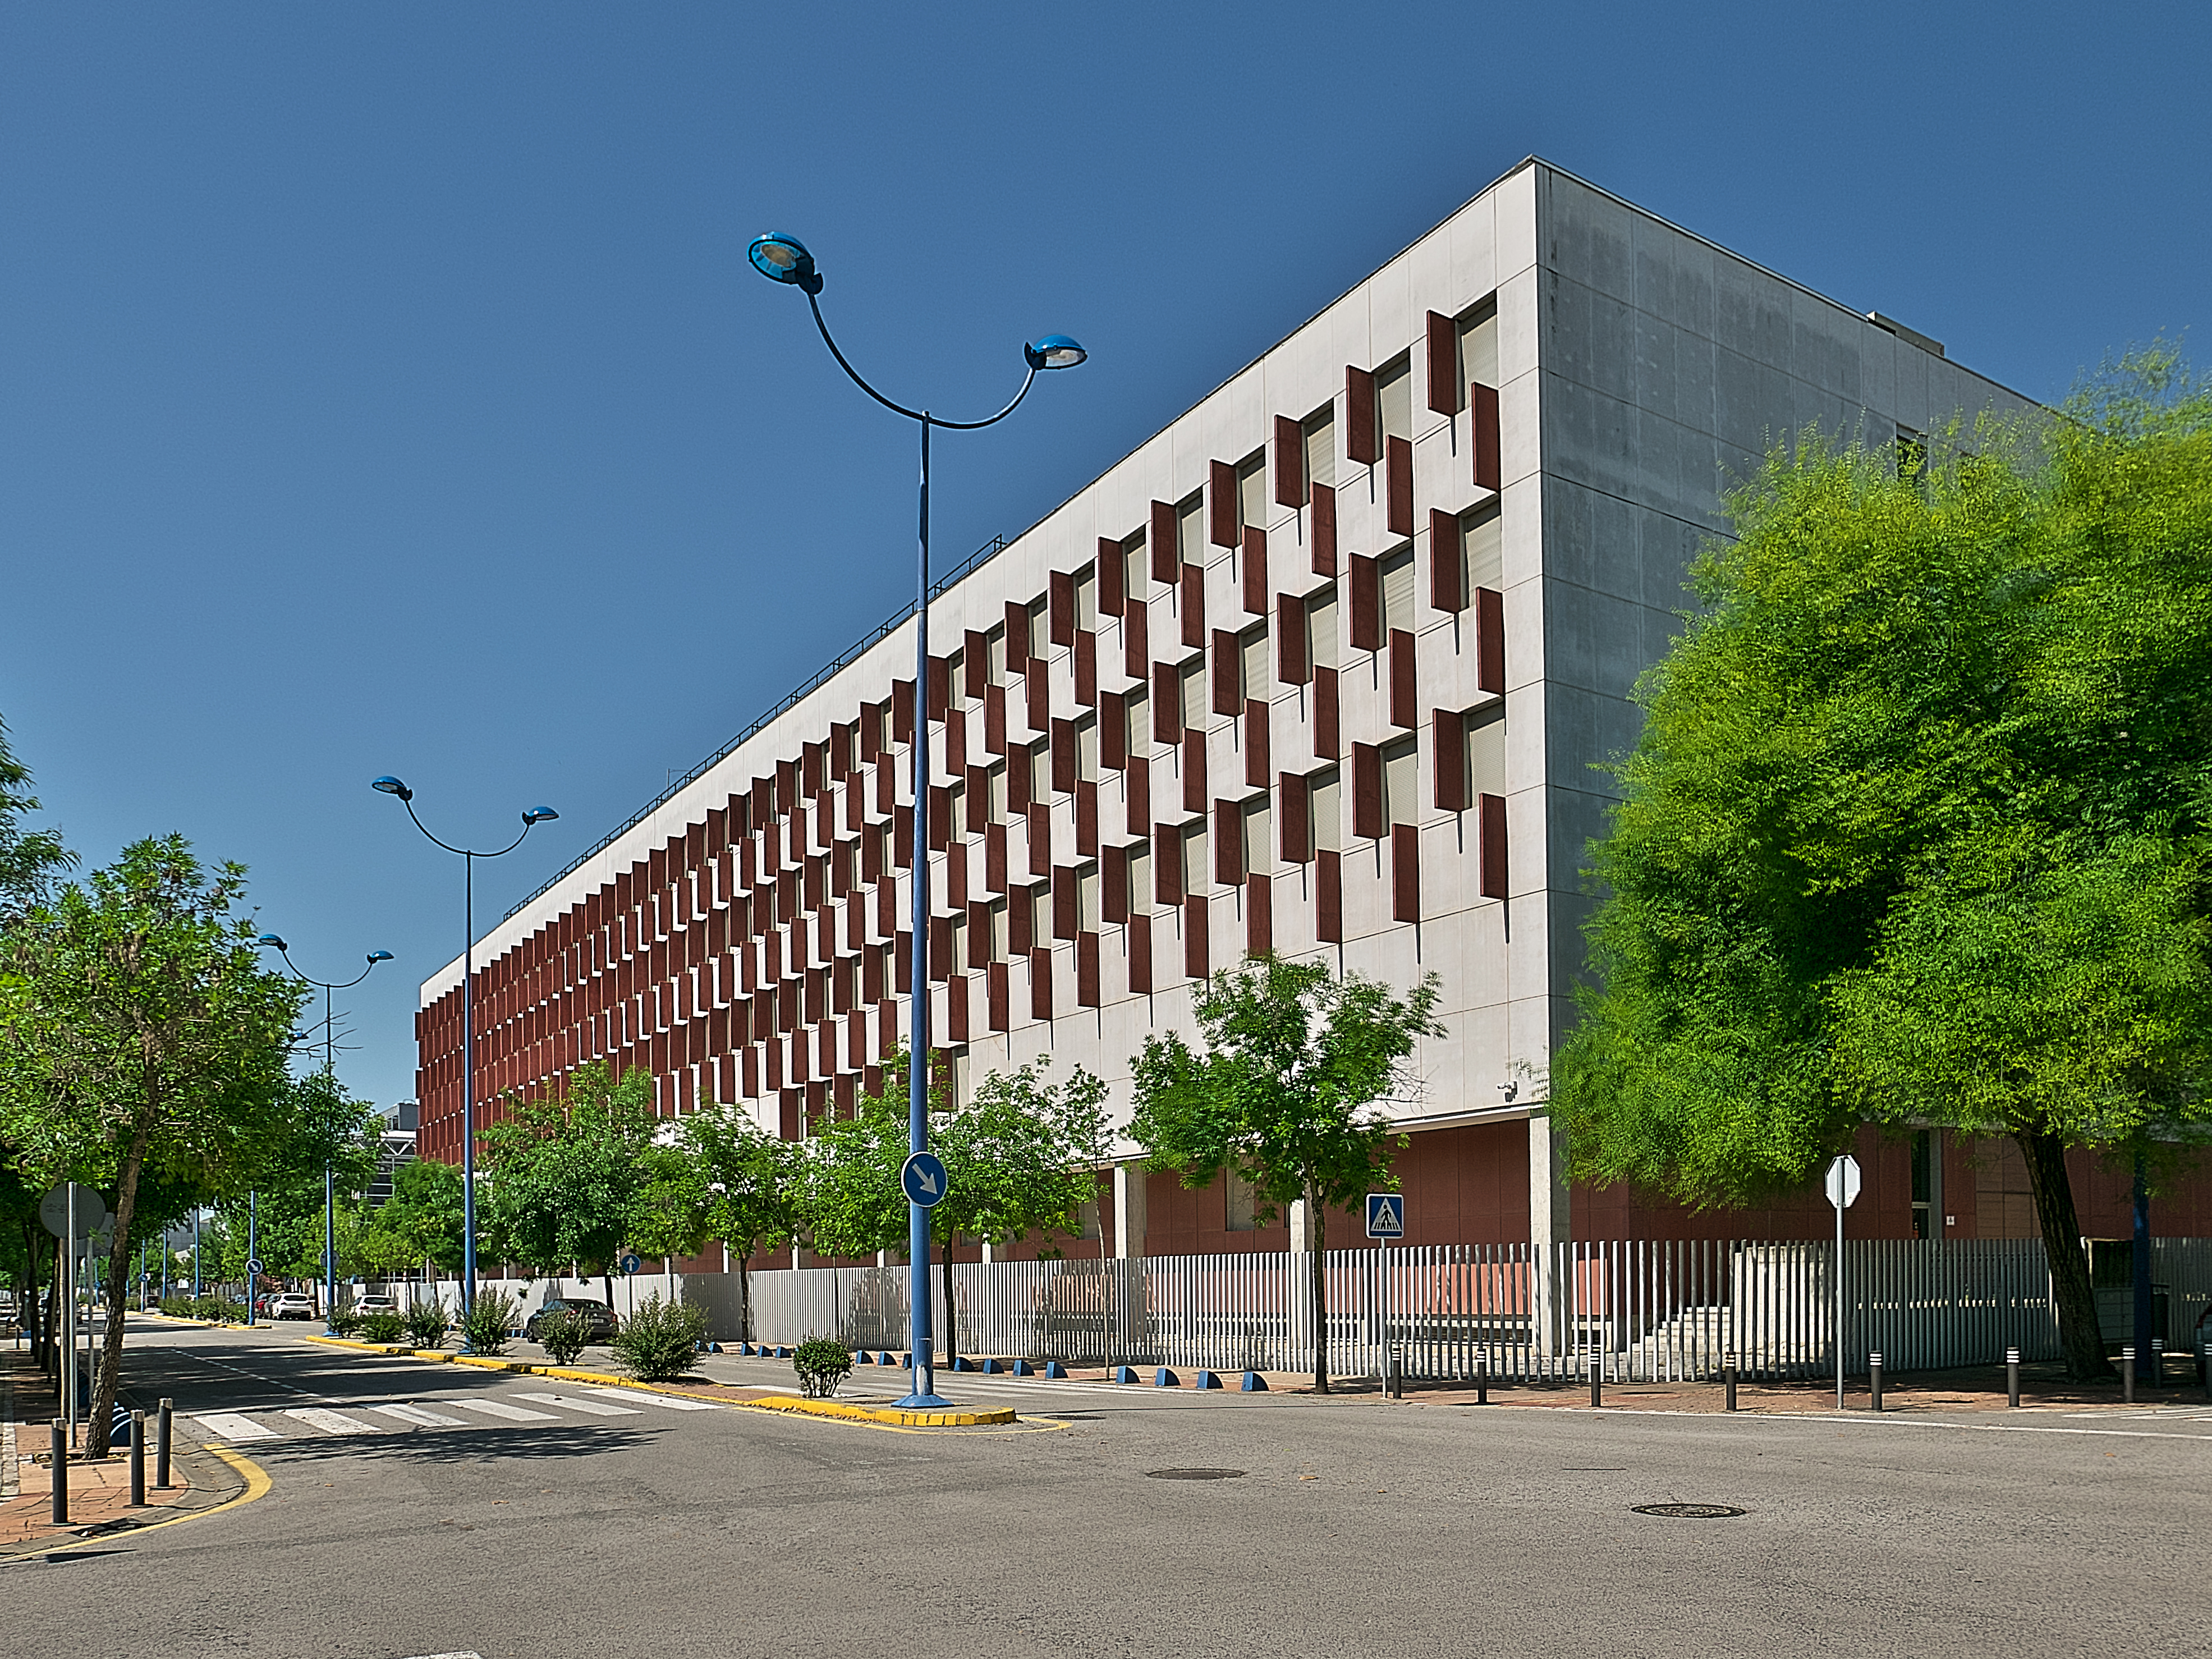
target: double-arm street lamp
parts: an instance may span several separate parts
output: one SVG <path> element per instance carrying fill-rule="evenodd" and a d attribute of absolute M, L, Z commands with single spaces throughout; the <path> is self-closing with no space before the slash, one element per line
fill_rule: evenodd
<path fill-rule="evenodd" d="M 331 998 L 336 988 L 350 988 L 365 980 L 379 963 L 393 960 L 392 953 L 380 950 L 368 953 L 363 971 L 348 981 L 322 981 L 305 975 L 289 960 L 288 943 L 278 934 L 264 933 L 257 941 L 260 946 L 276 949 L 287 969 L 297 981 L 325 990 L 325 1075 L 334 1082 L 334 1018 Z M 325 1297 L 326 1334 L 336 1334 L 331 1325 L 336 1313 L 336 1261 L 334 1225 L 334 1183 L 331 1163 L 325 1159 Z"/>
<path fill-rule="evenodd" d="M 854 384 L 882 406 L 919 424 L 920 434 L 919 550 L 916 596 L 916 663 L 912 744 L 914 770 L 909 1059 L 909 1156 L 926 1152 L 928 1140 L 929 993 L 927 970 L 930 763 L 928 735 L 929 477 L 932 429 L 976 430 L 1002 421 L 1023 402 L 1040 371 L 1078 367 L 1088 354 L 1068 336 L 1049 336 L 1024 347 L 1028 373 L 1013 398 L 995 414 L 976 421 L 951 421 L 896 403 L 866 381 L 844 356 L 828 329 L 817 301 L 823 281 L 809 251 L 793 237 L 771 233 L 754 240 L 748 252 L 752 264 L 772 281 L 798 288 L 805 295 L 818 331 L 833 357 Z M 930 1225 L 927 1208 L 910 1202 L 909 1254 L 912 1392 L 900 1405 L 928 1409 L 945 1403 L 934 1394 L 929 1290 Z"/>
<path fill-rule="evenodd" d="M 463 994 L 463 1073 L 464 1092 L 463 1138 L 464 1210 L 462 1309 L 464 1322 L 473 1310 L 476 1274 L 476 1227 L 474 1170 L 473 963 L 473 867 L 475 860 L 501 856 L 517 848 L 538 823 L 556 820 L 560 815 L 550 806 L 539 805 L 521 812 L 522 831 L 505 847 L 485 852 L 447 843 L 428 830 L 412 806 L 413 793 L 399 778 L 387 775 L 373 780 L 372 788 L 402 800 L 416 828 L 436 847 L 463 857 L 465 863 L 465 939 Z"/>

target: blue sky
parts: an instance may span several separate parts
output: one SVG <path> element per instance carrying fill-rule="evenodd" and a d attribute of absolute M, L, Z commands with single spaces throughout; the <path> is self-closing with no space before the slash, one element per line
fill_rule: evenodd
<path fill-rule="evenodd" d="M 798 302 L 749 272 L 744 243 L 769 227 L 804 236 L 823 261 L 842 338 L 890 390 L 952 412 L 994 408 L 1018 379 L 1023 338 L 1066 331 L 1094 353 L 994 433 L 943 441 L 937 472 L 939 547 L 957 552 L 1024 526 L 1522 156 L 1533 151 L 1838 299 L 1936 336 L 1963 362 L 2034 396 L 2054 396 L 2110 350 L 2207 320 L 2212 155 L 2197 85 L 2212 31 L 2201 6 L 1957 5 L 1885 12 L 1765 5 L 922 7 L 533 4 L 9 6 L 0 12 L 0 709 L 53 817 L 93 863 L 139 835 L 174 831 L 250 866 L 260 913 L 309 973 L 343 978 L 374 947 L 399 957 L 347 999 L 360 1048 L 340 1065 L 356 1092 L 384 1103 L 411 1093 L 416 982 L 459 949 L 459 875 L 367 781 L 397 771 L 441 835 L 493 843 L 541 799 L 564 814 L 480 881 L 480 915 L 492 918 L 900 604 L 911 564 L 911 430 L 863 402 L 824 358 Z"/>

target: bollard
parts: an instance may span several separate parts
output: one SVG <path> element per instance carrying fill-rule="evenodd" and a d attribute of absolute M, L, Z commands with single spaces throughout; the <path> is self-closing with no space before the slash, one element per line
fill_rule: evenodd
<path fill-rule="evenodd" d="M 155 1488 L 167 1490 L 172 1486 L 171 1466 L 173 1401 L 165 1396 L 159 1402 L 157 1425 L 156 1465 Z"/>
<path fill-rule="evenodd" d="M 68 1498 L 68 1452 L 64 1419 L 52 1419 L 50 1442 L 52 1469 L 51 1519 L 56 1524 L 66 1523 L 70 1520 Z"/>
<path fill-rule="evenodd" d="M 1878 1350 L 1869 1352 L 1870 1395 L 1871 1410 L 1877 1413 L 1883 1412 L 1883 1357 Z"/>
<path fill-rule="evenodd" d="M 1723 1375 L 1725 1395 L 1724 1410 L 1732 1413 L 1737 1411 L 1738 1358 L 1733 1352 L 1724 1355 Z"/>
<path fill-rule="evenodd" d="M 1601 1406 L 1602 1370 L 1601 1352 L 1594 1346 L 1590 1349 L 1589 1375 L 1590 1407 L 1596 1407 Z"/>
<path fill-rule="evenodd" d="M 2150 1378 L 2153 1388 L 2163 1387 L 2166 1354 L 2166 1343 L 2163 1338 L 2153 1338 L 2152 1346 Z"/>
<path fill-rule="evenodd" d="M 1390 1398 L 1403 1399 L 1403 1368 L 1402 1355 L 1394 1345 L 1389 1353 L 1387 1363 L 1388 1371 L 1388 1386 Z"/>
<path fill-rule="evenodd" d="M 2126 1346 L 2121 1349 L 2121 1367 L 2124 1398 L 2124 1403 L 2133 1404 L 2136 1401 L 2136 1351 L 2132 1346 Z"/>
<path fill-rule="evenodd" d="M 145 1415 L 143 1410 L 133 1410 L 131 1415 L 131 1430 L 130 1450 L 130 1504 L 133 1507 L 144 1507 L 146 1503 L 146 1474 L 144 1449 Z"/>
<path fill-rule="evenodd" d="M 1476 1360 L 1475 1376 L 1478 1405 L 1488 1405 L 1489 1376 L 1486 1357 Z M 2208 1383 L 2208 1388 L 2212 1388 L 2212 1383 Z"/>
<path fill-rule="evenodd" d="M 2020 1350 L 2016 1347 L 2008 1347 L 2006 1357 L 2008 1382 L 2008 1408 L 2019 1408 L 2021 1401 L 2020 1366 Z"/>

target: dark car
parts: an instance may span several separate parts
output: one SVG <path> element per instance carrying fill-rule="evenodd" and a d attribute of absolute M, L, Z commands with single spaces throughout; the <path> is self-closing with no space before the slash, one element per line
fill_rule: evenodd
<path fill-rule="evenodd" d="M 538 1341 L 542 1322 L 553 1315 L 564 1310 L 580 1315 L 589 1322 L 587 1340 L 596 1343 L 610 1342 L 617 1332 L 617 1319 L 609 1304 L 596 1299 L 580 1297 L 550 1297 L 526 1322 L 523 1334 L 526 1340 Z"/>

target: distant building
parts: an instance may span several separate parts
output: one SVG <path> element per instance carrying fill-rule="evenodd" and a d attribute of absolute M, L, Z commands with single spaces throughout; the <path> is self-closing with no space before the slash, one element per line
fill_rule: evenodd
<path fill-rule="evenodd" d="M 419 1107 L 416 1101 L 399 1102 L 380 1131 L 377 1164 L 366 1193 L 371 1208 L 378 1207 L 391 1196 L 398 1169 L 416 1157 L 419 1122 Z"/>
<path fill-rule="evenodd" d="M 957 1086 L 1046 1054 L 1107 1078 L 1124 1113 L 1129 1060 L 1149 1031 L 1188 1028 L 1191 983 L 1249 951 L 1314 956 L 1401 984 L 1439 973 L 1448 1035 L 1419 1054 L 1419 1086 L 1391 1109 L 1414 1141 L 1401 1158 L 1410 1243 L 1670 1236 L 1823 1236 L 1829 1212 L 1819 1196 L 1755 1214 L 1691 1215 L 1626 1190 L 1569 1192 L 1546 1103 L 1547 1067 L 1582 965 L 1583 848 L 1607 822 L 1605 762 L 1632 747 L 1639 726 L 1630 689 L 1678 631 L 1686 564 L 1723 520 L 1721 490 L 1802 427 L 1915 441 L 1955 414 L 2027 404 L 1907 327 L 1849 309 L 1537 160 L 1509 173 L 1022 534 L 946 584 L 931 614 L 945 653 L 915 687 L 910 621 L 882 630 L 568 868 L 478 940 L 478 1100 L 534 1092 L 587 1059 L 652 1070 L 665 1112 L 731 1100 L 787 1137 L 851 1109 L 906 1027 L 911 733 L 917 716 L 932 728 L 932 1020 Z M 2032 1231 L 2005 1160 L 1947 1135 L 1876 1143 L 1854 1232 L 1967 1237 Z M 1119 1165 L 1103 1224 L 1122 1254 L 1280 1248 L 1302 1236 L 1303 1217 L 1260 1228 L 1235 1185 L 1198 1193 Z M 459 1157 L 459 962 L 424 982 L 418 1024 L 423 1152 Z M 2125 1184 L 2083 1164 L 2080 1193 L 2089 1231 L 2124 1232 Z M 2195 1200 L 2158 1231 L 2204 1232 L 2212 1215 Z M 1358 1235 L 1352 1218 L 1330 1218 L 1332 1242 Z"/>

